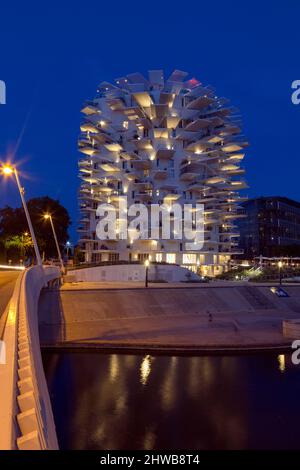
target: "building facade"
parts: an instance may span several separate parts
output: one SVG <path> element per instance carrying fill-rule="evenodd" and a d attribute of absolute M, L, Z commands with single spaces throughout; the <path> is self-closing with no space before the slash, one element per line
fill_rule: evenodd
<path fill-rule="evenodd" d="M 217 96 L 213 88 L 202 85 L 196 78 L 188 79 L 186 72 L 176 70 L 165 80 L 162 70 L 151 70 L 146 79 L 141 73 L 135 73 L 116 79 L 115 84 L 104 82 L 99 85 L 96 97 L 91 101 L 86 102 L 82 111 L 84 119 L 81 125 L 78 146 L 81 156 L 79 160 L 79 170 L 81 181 L 79 196 L 81 217 L 78 231 L 80 235 L 79 242 L 87 263 L 122 260 L 142 261 L 149 257 L 152 261 L 178 264 L 208 275 L 218 274 L 227 269 L 232 255 L 239 253 L 237 228 L 235 222 L 241 216 L 239 204 L 246 199 L 238 196 L 238 191 L 247 185 L 241 177 L 245 171 L 240 166 L 247 143 L 241 133 L 241 125 L 237 110 L 229 105 L 227 100 Z M 204 246 L 200 251 L 188 249 L 186 239 L 163 239 L 161 233 L 155 239 L 133 240 L 129 237 L 125 239 L 98 239 L 96 229 L 99 217 L 96 213 L 98 205 L 103 203 L 118 206 L 122 198 L 126 198 L 128 205 L 135 203 L 168 205 L 172 214 L 172 204 L 204 204 Z"/>
<path fill-rule="evenodd" d="M 261 197 L 244 202 L 242 205 L 245 209 L 246 217 L 238 221 L 238 225 L 240 233 L 240 247 L 244 252 L 245 257 L 252 258 L 262 256 L 270 257 L 277 256 L 300 256 L 300 203 L 285 197 L 273 196 L 271 197 Z"/>

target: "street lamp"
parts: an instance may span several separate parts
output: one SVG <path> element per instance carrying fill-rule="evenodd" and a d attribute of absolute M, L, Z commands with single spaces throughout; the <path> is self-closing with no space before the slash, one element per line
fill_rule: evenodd
<path fill-rule="evenodd" d="M 18 173 L 16 167 L 8 164 L 4 164 L 6 165 L 2 165 L 1 172 L 6 176 L 10 176 L 14 174 L 19 192 L 29 228 L 34 247 L 35 254 L 37 262 L 37 265 L 42 266 L 42 262 L 40 254 L 35 235 L 30 216 L 28 210 L 24 195 L 25 191 L 23 187 L 21 186 Z"/>
<path fill-rule="evenodd" d="M 146 269 L 145 274 L 145 287 L 148 288 L 148 274 L 149 266 L 150 264 L 149 259 L 146 259 L 144 263 Z"/>
<path fill-rule="evenodd" d="M 279 274 L 279 284 L 282 285 L 282 271 L 283 263 L 281 260 L 278 262 Z"/>
<path fill-rule="evenodd" d="M 71 246 L 71 242 L 69 241 L 66 242 L 67 254 L 67 262 L 69 259 L 69 251 Z"/>
<path fill-rule="evenodd" d="M 63 273 L 65 270 L 59 246 L 55 230 L 51 214 L 47 213 L 43 215 L 45 220 L 50 220 L 50 222 L 54 238 L 57 251 L 59 260 L 61 265 L 62 271 Z"/>

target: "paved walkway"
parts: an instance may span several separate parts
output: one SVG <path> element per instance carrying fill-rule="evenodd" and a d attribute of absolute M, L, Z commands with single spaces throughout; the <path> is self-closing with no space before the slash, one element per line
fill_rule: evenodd
<path fill-rule="evenodd" d="M 260 287 L 264 286 L 269 287 L 278 285 L 278 283 L 253 283 L 245 281 L 225 281 L 217 280 L 219 281 L 201 282 L 156 283 L 149 282 L 148 289 L 179 289 L 177 288 L 186 289 L 212 288 L 221 287 L 232 287 L 247 286 Z M 111 290 L 120 289 L 145 289 L 145 283 L 138 281 L 127 281 L 119 282 L 101 281 L 93 282 L 81 281 L 79 282 L 65 282 L 61 288 L 62 291 L 77 290 L 99 290 L 107 289 Z M 283 288 L 293 286 L 300 286 L 300 283 L 290 283 L 282 286 Z"/>
<path fill-rule="evenodd" d="M 2 330 L 5 322 L 4 313 L 10 299 L 12 295 L 16 280 L 20 273 L 21 272 L 15 271 L 0 271 L 0 339 L 2 335 Z"/>

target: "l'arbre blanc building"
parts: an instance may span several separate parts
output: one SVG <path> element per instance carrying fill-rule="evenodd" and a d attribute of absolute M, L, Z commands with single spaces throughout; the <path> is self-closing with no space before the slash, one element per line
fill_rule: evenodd
<path fill-rule="evenodd" d="M 232 254 L 239 254 L 237 228 L 234 221 L 243 215 L 238 204 L 245 199 L 238 195 L 238 191 L 247 187 L 242 176 L 245 170 L 239 166 L 244 157 L 244 149 L 247 145 L 241 133 L 238 111 L 229 105 L 227 100 L 217 96 L 213 88 L 203 85 L 194 78 L 189 78 L 186 72 L 176 70 L 166 79 L 162 70 L 151 70 L 146 77 L 139 73 L 133 73 L 115 80 L 114 84 L 104 82 L 99 85 L 96 97 L 91 101 L 87 101 L 82 110 L 84 116 L 78 143 L 80 152 L 79 167 L 81 182 L 79 194 L 81 216 L 79 229 L 81 246 L 87 263 L 96 263 L 121 260 L 142 261 L 149 259 L 155 262 L 175 263 L 206 275 L 216 275 L 227 269 Z M 164 239 L 160 231 L 156 238 L 139 239 L 132 238 L 129 230 L 126 239 L 120 239 L 117 235 L 121 218 L 116 221 L 116 238 L 98 238 L 96 229 L 99 222 L 98 206 L 105 203 L 117 209 L 125 198 L 128 205 L 141 203 L 147 207 L 156 204 L 168 206 L 171 219 L 176 217 L 172 210 L 172 204 L 202 204 L 204 208 L 204 221 L 202 227 L 204 243 L 202 248 L 193 250 L 184 237 Z"/>

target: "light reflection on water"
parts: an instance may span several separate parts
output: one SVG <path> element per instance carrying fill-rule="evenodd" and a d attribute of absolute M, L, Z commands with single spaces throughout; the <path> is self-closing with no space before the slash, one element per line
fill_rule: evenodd
<path fill-rule="evenodd" d="M 146 355 L 142 360 L 140 368 L 140 383 L 141 381 L 142 385 L 146 385 L 147 383 L 148 378 L 151 372 L 151 363 L 153 360 L 153 359 L 150 355 Z"/>
<path fill-rule="evenodd" d="M 283 354 L 279 355 L 278 356 L 279 369 L 282 373 L 285 372 L 286 367 L 285 364 L 285 355 Z"/>
<path fill-rule="evenodd" d="M 300 389 L 300 366 L 293 366 L 288 356 L 171 357 L 166 356 L 103 354 L 97 352 L 65 353 L 44 353 L 44 362 L 61 448 L 84 449 L 232 449 L 255 448 L 300 448 L 298 426 L 300 418 L 298 400 Z"/>

